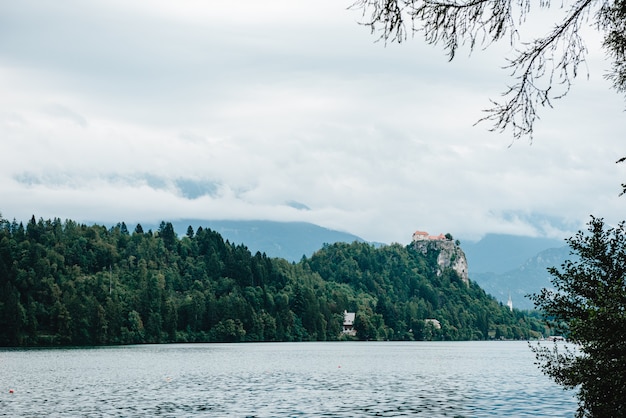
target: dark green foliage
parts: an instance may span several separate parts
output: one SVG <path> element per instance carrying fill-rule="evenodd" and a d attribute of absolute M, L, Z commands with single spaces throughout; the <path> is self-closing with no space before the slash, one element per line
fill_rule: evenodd
<path fill-rule="evenodd" d="M 177 237 L 171 223 L 162 222 L 156 233 L 146 232 L 138 224 L 131 234 L 123 222 L 109 229 L 99 225 L 87 226 L 71 221 L 37 219 L 33 216 L 26 226 L 0 218 L 0 346 L 83 345 L 213 341 L 218 342 L 332 340 L 351 337 L 341 334 L 344 310 L 357 313 L 355 324 L 360 339 L 426 340 L 431 339 L 460 340 L 498 338 L 531 338 L 543 332 L 538 320 L 518 311 L 511 312 L 486 294 L 474 283 L 465 284 L 452 270 L 436 275 L 435 255 L 424 256 L 409 247 L 394 245 L 378 248 L 362 243 L 330 245 L 296 264 L 259 253 L 253 254 L 244 246 L 225 242 L 219 234 L 209 229 L 188 230 L 182 238 Z M 441 328 L 424 325 L 428 318 L 440 320 Z"/>
<path fill-rule="evenodd" d="M 592 218 L 589 224 L 589 234 L 579 233 L 568 241 L 573 255 L 579 256 L 575 260 L 563 262 L 561 269 L 550 268 L 554 290 L 543 289 L 540 294 L 532 296 L 535 303 L 550 320 L 551 325 L 565 334 L 570 341 L 577 345 L 573 348 L 557 344 L 552 347 L 540 345 L 533 347 L 542 370 L 559 384 L 570 389 L 578 388 L 579 407 L 578 416 L 605 417 L 621 417 L 626 415 L 626 323 L 626 231 L 624 221 L 615 228 L 606 228 L 602 219 Z"/>

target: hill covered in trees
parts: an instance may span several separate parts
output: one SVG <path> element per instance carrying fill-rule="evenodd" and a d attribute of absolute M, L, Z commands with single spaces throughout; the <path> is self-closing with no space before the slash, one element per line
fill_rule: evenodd
<path fill-rule="evenodd" d="M 37 219 L 33 216 L 26 226 L 0 218 L 0 346 L 133 344 L 137 343 L 336 340 L 349 337 L 342 334 L 343 311 L 356 312 L 355 327 L 358 339 L 423 340 L 461 340 L 499 338 L 534 338 L 546 332 L 538 318 L 504 307 L 473 282 L 464 283 L 452 269 L 437 273 L 437 253 L 422 254 L 411 246 L 391 245 L 378 248 L 366 243 L 326 245 L 310 257 L 296 263 L 248 251 L 246 246 L 225 241 L 217 232 L 200 227 L 179 238 L 171 223 L 162 222 L 157 231 L 145 231 L 139 224 L 131 232 L 123 222 L 112 228 L 69 221 Z M 442 326 L 436 327 L 427 319 L 437 319 Z"/>

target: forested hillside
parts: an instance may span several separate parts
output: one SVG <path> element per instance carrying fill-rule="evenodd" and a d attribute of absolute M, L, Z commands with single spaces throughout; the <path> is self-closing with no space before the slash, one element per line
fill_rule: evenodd
<path fill-rule="evenodd" d="M 326 245 L 312 256 L 295 263 L 251 253 L 244 245 L 225 242 L 219 234 L 208 229 L 190 227 L 185 236 L 178 238 L 171 223 L 162 222 L 157 231 L 146 231 L 138 224 L 131 232 L 123 222 L 112 228 L 96 225 L 88 226 L 69 221 L 37 219 L 33 216 L 26 226 L 0 218 L 0 345 L 11 346 L 128 344 L 133 343 L 335 340 L 348 337 L 341 333 L 344 310 L 356 313 L 355 327 L 358 339 L 422 340 L 427 339 L 456 340 L 498 338 L 533 338 L 545 331 L 538 319 L 519 311 L 509 311 L 472 282 L 468 286 L 451 270 L 436 276 L 436 254 L 423 255 L 409 246 L 393 245 L 379 248 L 363 243 Z M 424 320 L 430 318 L 439 320 L 441 329 Z"/>

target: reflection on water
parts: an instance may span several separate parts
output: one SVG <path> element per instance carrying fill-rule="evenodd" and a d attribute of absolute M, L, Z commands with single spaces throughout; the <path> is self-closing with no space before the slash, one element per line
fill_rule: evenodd
<path fill-rule="evenodd" d="M 576 403 L 572 392 L 563 391 L 539 372 L 526 342 L 341 342 L 337 343 L 288 343 L 156 345 L 77 349 L 0 350 L 0 416 L 51 416 L 64 417 L 87 416 L 160 416 L 321 417 L 383 416 L 466 417 L 506 416 L 511 417 L 569 417 L 574 415 Z"/>

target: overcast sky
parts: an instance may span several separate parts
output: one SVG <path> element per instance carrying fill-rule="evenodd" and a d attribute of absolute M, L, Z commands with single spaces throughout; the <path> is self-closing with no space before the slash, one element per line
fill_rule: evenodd
<path fill-rule="evenodd" d="M 450 63 L 441 48 L 426 45 L 418 36 L 400 45 L 377 43 L 368 28 L 358 25 L 360 12 L 348 9 L 351 0 L 128 1 L 114 0 L 5 0 L 0 3 L 0 212 L 5 219 L 29 220 L 31 216 L 113 224 L 182 219 L 262 219 L 282 221 L 305 221 L 355 234 L 370 241 L 408 243 L 414 230 L 449 233 L 459 239 L 477 239 L 489 232 L 562 238 L 583 227 L 592 213 L 613 223 L 625 218 L 626 197 L 618 197 L 621 182 L 626 182 L 626 164 L 614 164 L 626 151 L 622 144 L 626 130 L 625 101 L 603 78 L 608 68 L 596 36 L 589 36 L 589 74 L 578 78 L 569 96 L 542 112 L 532 145 L 525 140 L 512 143 L 511 135 L 490 133 L 488 124 L 473 125 L 511 81 L 503 67 L 509 48 L 497 45 L 488 51 L 462 52 Z"/>

